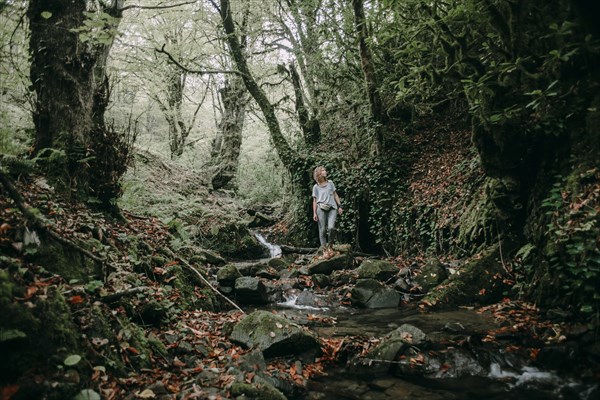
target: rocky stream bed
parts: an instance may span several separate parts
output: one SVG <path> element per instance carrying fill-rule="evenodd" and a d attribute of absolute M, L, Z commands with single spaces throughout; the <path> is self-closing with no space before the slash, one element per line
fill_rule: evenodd
<path fill-rule="evenodd" d="M 280 250 L 259 237 L 275 257 L 261 260 L 229 263 L 214 270 L 219 289 L 240 304 L 247 314 L 229 332 L 231 341 L 252 350 L 242 368 L 255 372 L 255 382 L 265 382 L 266 392 L 241 391 L 242 398 L 355 399 L 505 399 L 590 399 L 598 396 L 597 372 L 589 365 L 585 347 L 575 340 L 592 333 L 571 327 L 570 331 L 539 319 L 539 311 L 534 305 L 507 300 L 487 307 L 464 307 L 447 310 L 429 311 L 418 300 L 424 283 L 411 268 L 399 269 L 387 261 L 366 257 L 354 257 L 347 246 L 337 246 L 332 257 L 324 257 L 320 252 L 304 255 L 280 255 Z M 300 388 L 264 372 L 265 360 L 281 359 L 291 366 L 292 374 L 302 374 L 302 367 L 319 357 L 328 359 L 328 365 L 321 373 L 315 374 Z"/>

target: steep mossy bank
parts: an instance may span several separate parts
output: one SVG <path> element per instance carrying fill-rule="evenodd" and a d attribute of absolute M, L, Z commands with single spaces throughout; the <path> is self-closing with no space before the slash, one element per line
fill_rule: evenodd
<path fill-rule="evenodd" d="M 203 249 L 187 246 L 182 253 L 174 250 L 172 244 L 178 242 L 168 226 L 151 217 L 130 217 L 127 224 L 115 221 L 78 203 L 65 202 L 41 177 L 20 175 L 16 187 L 25 196 L 28 207 L 34 207 L 34 214 L 43 219 L 51 230 L 66 241 L 58 240 L 28 222 L 12 200 L 4 195 L 0 197 L 2 228 L 0 232 L 0 363 L 0 386 L 19 388 L 13 399 L 40 398 L 59 399 L 72 398 L 83 389 L 92 385 L 90 381 L 106 374 L 122 377 L 141 368 L 152 368 L 158 360 L 167 360 L 167 344 L 152 330 L 177 320 L 181 314 L 200 310 L 210 312 L 226 308 L 221 297 L 217 296 L 198 275 L 222 259 Z"/>

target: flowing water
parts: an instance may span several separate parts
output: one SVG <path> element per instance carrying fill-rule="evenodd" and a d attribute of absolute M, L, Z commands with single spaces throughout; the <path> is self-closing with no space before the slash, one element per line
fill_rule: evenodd
<path fill-rule="evenodd" d="M 454 399 L 459 400 L 494 399 L 528 400 L 557 399 L 594 399 L 600 393 L 597 385 L 583 382 L 572 377 L 566 378 L 553 371 L 542 371 L 530 366 L 526 366 L 502 369 L 499 362 L 492 362 L 484 373 L 476 376 L 464 376 L 453 378 L 437 378 L 414 376 L 396 376 L 392 373 L 372 375 L 354 372 L 348 366 L 335 368 L 327 371 L 327 375 L 314 378 L 308 383 L 309 392 L 303 399 L 316 400 L 369 400 L 416 399 L 423 400 Z M 362 310 L 342 308 L 295 306 L 294 302 L 297 296 L 292 296 L 287 301 L 278 304 L 278 312 L 301 324 L 308 314 L 335 318 L 336 323 L 332 326 L 316 326 L 312 328 L 321 337 L 346 337 L 365 335 L 375 338 L 383 336 L 402 324 L 410 324 L 419 328 L 437 341 L 456 336 L 455 327 L 465 333 L 483 332 L 498 326 L 492 318 L 467 309 L 429 313 L 420 313 L 413 307 L 394 309 Z M 493 355 L 505 365 L 515 360 L 506 361 L 505 354 L 498 353 Z M 464 359 L 465 365 L 472 360 Z"/>
<path fill-rule="evenodd" d="M 308 385 L 308 393 L 302 398 L 312 400 L 390 400 L 394 399 L 447 400 L 507 399 L 516 400 L 592 399 L 599 398 L 600 391 L 597 384 L 568 376 L 568 371 L 545 371 L 534 368 L 528 359 L 516 360 L 507 352 L 470 346 L 468 352 L 458 353 L 453 361 L 464 366 L 463 370 L 451 377 L 434 376 L 425 374 L 406 376 L 391 369 L 384 373 L 365 373 L 364 369 L 353 369 L 351 359 L 346 365 L 329 369 L 325 375 L 310 379 Z M 467 308 L 458 310 L 421 313 L 413 306 L 390 309 L 357 309 L 328 302 L 326 296 L 310 292 L 291 291 L 284 296 L 285 300 L 270 307 L 300 324 L 309 325 L 321 338 L 350 338 L 360 336 L 374 338 L 381 338 L 402 324 L 409 324 L 419 328 L 437 343 L 451 342 L 461 335 L 465 338 L 480 335 L 499 326 L 490 315 L 484 315 Z M 273 258 L 281 255 L 281 249 L 269 243 L 257 233 L 257 237 L 270 251 Z M 469 374 L 473 361 L 486 358 L 487 363 L 478 364 L 475 369 L 477 373 Z M 319 324 L 313 321 L 321 319 L 336 322 Z M 299 301 L 309 295 L 310 302 Z"/>

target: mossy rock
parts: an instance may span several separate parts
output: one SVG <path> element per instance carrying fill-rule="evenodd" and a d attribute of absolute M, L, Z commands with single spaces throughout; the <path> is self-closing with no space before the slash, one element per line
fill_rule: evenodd
<path fill-rule="evenodd" d="M 27 370 L 48 365 L 60 365 L 67 353 L 71 354 L 79 352 L 79 331 L 72 321 L 72 315 L 69 307 L 60 291 L 50 286 L 44 296 L 35 296 L 30 300 L 34 307 L 27 307 L 20 303 L 14 303 L 12 296 L 23 293 L 24 289 L 13 281 L 10 276 L 3 271 L 0 275 L 0 316 L 0 329 L 5 340 L 0 341 L 0 384 L 13 381 Z"/>
<path fill-rule="evenodd" d="M 49 271 L 61 276 L 67 281 L 72 279 L 87 280 L 91 276 L 99 275 L 101 271 L 96 263 L 88 257 L 73 249 L 65 247 L 55 240 L 45 235 L 41 235 L 40 240 L 40 245 L 31 249 L 26 258 L 28 262 L 35 263 L 43 266 Z"/>
<path fill-rule="evenodd" d="M 267 265 L 270 267 L 274 268 L 275 270 L 280 271 L 287 268 L 290 264 L 290 261 L 284 258 L 273 258 L 268 261 Z"/>
<path fill-rule="evenodd" d="M 231 287 L 234 286 L 236 279 L 242 277 L 242 275 L 236 266 L 232 264 L 229 264 L 224 266 L 217 271 L 217 280 L 220 286 L 227 286 Z"/>
<path fill-rule="evenodd" d="M 246 399 L 259 400 L 287 400 L 286 396 L 273 386 L 267 383 L 255 384 L 236 382 L 231 385 L 231 394 L 234 396 L 242 396 Z"/>
<path fill-rule="evenodd" d="M 261 245 L 256 238 L 241 221 L 236 222 L 230 222 L 220 226 L 213 226 L 210 234 L 207 239 L 212 245 L 212 249 L 226 257 L 242 259 L 254 259 L 264 257 L 268 254 L 265 247 Z"/>
<path fill-rule="evenodd" d="M 230 337 L 233 342 L 238 343 L 248 348 L 255 348 L 263 352 L 265 357 L 274 357 L 290 355 L 294 354 L 299 355 L 306 353 L 316 353 L 320 352 L 320 344 L 315 336 L 298 325 L 285 318 L 266 311 L 257 311 L 247 316 L 235 325 Z"/>
<path fill-rule="evenodd" d="M 399 272 L 398 268 L 389 262 L 384 260 L 372 260 L 368 259 L 363 261 L 357 269 L 358 274 L 359 278 L 364 279 L 370 279 L 370 278 L 379 280 L 386 281 L 392 277 Z"/>
<path fill-rule="evenodd" d="M 372 279 L 359 279 L 351 291 L 351 301 L 354 306 L 361 307 L 365 307 L 368 301 L 373 297 L 375 293 L 382 291 L 384 287 L 379 281 Z"/>
<path fill-rule="evenodd" d="M 425 265 L 421 267 L 418 275 L 414 279 L 418 286 L 419 285 L 424 292 L 428 292 L 435 287 L 440 284 L 448 278 L 448 273 L 446 269 L 442 263 L 436 259 L 428 261 Z"/>
<path fill-rule="evenodd" d="M 180 300 L 177 304 L 178 309 L 201 309 L 207 311 L 219 311 L 220 307 L 219 301 L 216 297 L 215 293 L 210 290 L 200 290 L 202 295 L 198 297 L 197 290 L 197 286 L 205 288 L 206 284 L 194 273 L 188 269 L 178 265 L 169 268 L 167 277 L 174 277 L 169 284 L 178 290 L 181 295 Z M 205 271 L 199 268 L 196 268 L 200 274 L 205 274 Z"/>
<path fill-rule="evenodd" d="M 504 292 L 510 289 L 503 281 L 505 272 L 500 259 L 499 244 L 489 248 L 478 257 L 472 259 L 440 285 L 435 288 L 422 300 L 422 304 L 430 308 L 444 308 L 462 305 L 489 304 L 501 299 Z M 506 252 L 508 248 L 505 242 L 502 247 Z"/>

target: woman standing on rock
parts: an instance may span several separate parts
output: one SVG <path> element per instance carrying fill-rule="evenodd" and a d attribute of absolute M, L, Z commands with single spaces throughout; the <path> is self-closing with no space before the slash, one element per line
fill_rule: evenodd
<path fill-rule="evenodd" d="M 317 166 L 313 173 L 313 177 L 316 183 L 313 187 L 312 198 L 313 196 L 313 220 L 318 223 L 320 246 L 324 247 L 330 247 L 334 244 L 336 216 L 342 214 L 341 201 L 336 191 L 336 188 L 333 182 L 327 179 L 327 170 L 322 166 Z"/>

